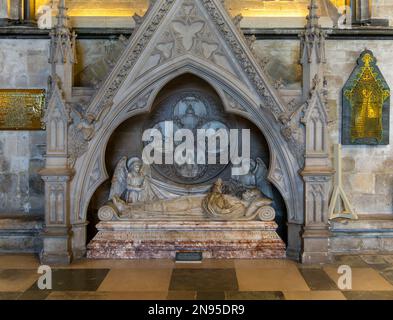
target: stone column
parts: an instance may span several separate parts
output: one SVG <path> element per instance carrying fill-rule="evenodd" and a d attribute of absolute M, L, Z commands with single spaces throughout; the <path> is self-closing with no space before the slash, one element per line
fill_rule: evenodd
<path fill-rule="evenodd" d="M 373 25 L 386 26 L 386 27 L 390 25 L 391 27 L 393 24 L 393 1 L 379 0 L 373 0 L 369 7 L 371 18 L 371 24 Z"/>
<path fill-rule="evenodd" d="M 45 118 L 47 129 L 47 141 L 46 164 L 45 168 L 39 172 L 45 183 L 45 227 L 42 234 L 43 242 L 43 250 L 41 254 L 41 259 L 42 263 L 51 264 L 55 264 L 59 263 L 63 264 L 70 263 L 72 257 L 71 242 L 70 203 L 70 182 L 73 176 L 74 172 L 68 165 L 68 129 L 70 120 L 68 107 L 64 99 L 64 95 L 59 85 L 59 79 L 54 79 L 51 90 L 51 95 L 47 104 L 47 108 Z"/>
<path fill-rule="evenodd" d="M 369 0 L 352 0 L 351 2 L 352 18 L 353 23 L 358 24 L 364 23 L 366 22 L 370 22 L 371 16 L 371 1 Z"/>
<path fill-rule="evenodd" d="M 306 168 L 302 173 L 305 185 L 305 225 L 303 231 L 303 244 L 302 263 L 323 263 L 328 262 L 332 259 L 329 253 L 329 241 L 330 233 L 328 221 L 328 205 L 331 182 L 332 171 L 328 170 L 324 171 L 317 168 Z"/>
<path fill-rule="evenodd" d="M 21 1 L 19 0 L 0 0 L 0 26 L 4 26 L 12 24 L 16 22 L 21 19 L 20 10 L 21 12 Z"/>
<path fill-rule="evenodd" d="M 303 246 L 302 263 L 316 263 L 329 262 L 331 258 L 329 252 L 329 242 L 330 232 L 328 218 L 329 220 L 329 204 L 332 182 L 332 177 L 334 173 L 329 156 L 330 149 L 327 126 L 328 122 L 328 118 L 323 93 L 324 88 L 320 81 L 316 78 L 314 82 L 314 86 L 310 92 L 310 97 L 307 101 L 304 108 L 304 114 L 302 121 L 306 129 L 306 141 L 305 164 L 302 174 L 304 182 L 305 210 L 305 222 L 303 230 Z"/>
<path fill-rule="evenodd" d="M 329 143 L 327 125 L 328 120 L 323 92 L 325 89 L 323 77 L 323 65 L 325 61 L 325 34 L 318 22 L 316 0 L 311 0 L 305 30 L 301 36 L 301 62 L 303 69 L 303 97 L 304 101 L 302 122 L 306 130 L 305 166 L 302 172 L 304 183 L 304 191 L 305 223 L 303 229 L 303 245 L 302 262 L 307 263 L 314 263 L 325 262 L 330 260 L 328 243 L 329 245 L 328 202 L 330 197 L 331 180 L 333 173 L 329 158 Z"/>
<path fill-rule="evenodd" d="M 0 0 L 0 19 L 7 19 L 8 17 L 8 0 Z"/>
<path fill-rule="evenodd" d="M 287 222 L 288 241 L 287 254 L 287 258 L 292 259 L 297 261 L 301 260 L 302 244 L 302 239 L 301 237 L 303 225 L 301 223 Z"/>
<path fill-rule="evenodd" d="M 46 166 L 40 173 L 45 183 L 45 227 L 43 233 L 43 250 L 41 254 L 41 262 L 49 264 L 70 263 L 72 256 L 72 233 L 70 203 L 70 184 L 75 171 L 69 165 L 68 139 L 69 127 L 71 122 L 69 102 L 72 97 L 72 89 L 73 65 L 75 61 L 74 42 L 75 36 L 68 27 L 66 11 L 64 0 L 59 2 L 59 12 L 56 26 L 51 31 L 50 61 L 52 71 L 51 78 L 51 84 L 45 117 L 47 132 Z"/>
<path fill-rule="evenodd" d="M 47 264 L 69 264 L 72 258 L 71 237 L 70 212 L 69 214 L 70 201 L 69 197 L 70 191 L 70 181 L 73 175 L 72 170 L 51 169 L 47 168 L 40 172 L 41 176 L 45 183 L 45 191 L 46 197 L 45 210 L 50 214 L 46 214 L 44 231 L 42 232 L 43 242 L 43 250 L 41 254 L 41 262 Z"/>
<path fill-rule="evenodd" d="M 72 223 L 72 247 L 73 257 L 74 259 L 78 259 L 83 258 L 86 254 L 87 229 L 87 224 L 88 226 L 89 222 L 84 222 L 80 223 Z"/>
<path fill-rule="evenodd" d="M 21 15 L 23 16 L 23 24 L 26 25 L 34 26 L 36 25 L 35 16 L 35 0 L 24 0 L 22 1 L 23 5 L 23 11 Z"/>

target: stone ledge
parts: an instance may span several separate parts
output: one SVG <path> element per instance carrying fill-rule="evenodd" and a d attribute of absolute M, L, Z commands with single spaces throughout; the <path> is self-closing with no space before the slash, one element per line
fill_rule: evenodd
<path fill-rule="evenodd" d="M 359 220 L 351 220 L 351 221 L 343 219 L 330 222 L 332 232 L 347 233 L 378 233 L 393 232 L 393 215 L 359 215 Z"/>
<path fill-rule="evenodd" d="M 39 234 L 42 229 L 44 221 L 42 217 L 36 216 L 26 216 L 18 215 L 16 216 L 0 216 L 0 252 L 14 253 L 27 252 L 39 252 L 42 247 L 42 241 L 39 236 Z"/>
<path fill-rule="evenodd" d="M 393 27 L 375 27 L 369 26 L 367 27 L 355 27 L 351 29 L 337 29 L 327 28 L 323 29 L 327 32 L 327 39 L 335 40 L 339 39 L 346 40 L 363 40 L 367 39 L 374 40 L 389 40 L 393 39 Z M 246 36 L 255 35 L 258 40 L 263 39 L 287 39 L 298 40 L 298 36 L 305 28 L 242 28 L 243 31 Z M 133 28 L 94 28 L 82 27 L 84 28 L 73 28 L 78 35 L 78 39 L 117 39 L 120 35 L 129 36 L 133 33 Z M 49 30 L 45 30 L 29 27 L 18 27 L 14 26 L 8 27 L 0 27 L 0 38 L 17 39 L 49 39 Z"/>
<path fill-rule="evenodd" d="M 332 235 L 329 240 L 330 252 L 333 254 L 356 254 L 381 253 L 389 253 L 393 252 L 393 215 L 359 215 L 359 220 L 354 220 L 350 221 L 346 220 L 333 221 L 330 223 Z"/>
<path fill-rule="evenodd" d="M 29 230 L 38 230 L 38 231 L 42 229 L 43 221 L 43 217 L 37 216 L 0 216 L 0 232 L 6 230 L 20 231 Z"/>

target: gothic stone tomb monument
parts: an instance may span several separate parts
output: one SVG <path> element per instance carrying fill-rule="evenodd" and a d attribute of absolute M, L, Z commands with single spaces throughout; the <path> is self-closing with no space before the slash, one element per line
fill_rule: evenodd
<path fill-rule="evenodd" d="M 52 32 L 52 86 L 45 118 L 48 134 L 46 166 L 41 172 L 46 188 L 46 223 L 42 256 L 43 262 L 66 262 L 85 255 L 92 258 L 172 258 L 177 251 L 202 251 L 206 257 L 225 258 L 281 258 L 287 256 L 309 262 L 325 261 L 329 259 L 328 201 L 332 171 L 329 160 L 323 74 L 324 50 L 324 34 L 319 25 L 315 2 L 311 2 L 307 26 L 302 34 L 303 93 L 290 103 L 269 82 L 253 52 L 252 39 L 246 39 L 224 6 L 220 0 L 169 0 L 154 1 L 128 41 L 124 51 L 105 80 L 98 87 L 90 102 L 83 105 L 72 104 L 72 69 L 75 36 L 66 25 L 64 10 L 60 10 L 57 27 Z M 174 130 L 186 129 L 193 133 L 198 129 L 249 129 L 251 144 L 250 169 L 243 175 L 233 175 L 234 164 L 147 164 L 142 159 L 146 142 L 142 141 L 143 131 L 154 128 L 161 132 L 163 142 L 170 138 L 165 127 L 170 120 Z M 100 220 L 96 226 L 98 232 L 90 242 L 87 238 L 87 227 L 97 216 Z M 221 145 L 213 153 L 218 158 L 223 150 Z"/>
<path fill-rule="evenodd" d="M 285 244 L 276 232 L 277 226 L 275 221 L 276 211 L 273 207 L 273 202 L 278 202 L 275 206 L 282 218 L 282 199 L 273 193 L 274 188 L 267 180 L 267 167 L 264 161 L 269 162 L 269 153 L 266 141 L 256 127 L 244 119 L 224 112 L 220 98 L 212 88 L 195 76 L 185 75 L 177 78 L 162 89 L 156 99 L 151 112 L 126 121 L 115 132 L 109 141 L 106 153 L 106 168 L 114 168 L 110 188 L 101 187 L 93 196 L 94 202 L 99 205 L 98 216 L 101 221 L 97 227 L 99 232 L 88 246 L 88 257 L 95 258 L 174 258 L 176 251 L 203 251 L 204 257 L 223 258 L 279 258 L 285 256 Z M 186 129 L 195 134 L 198 129 L 222 129 L 229 133 L 229 128 L 253 128 L 251 141 L 252 159 L 248 173 L 236 176 L 232 175 L 233 162 L 228 163 L 207 164 L 191 159 L 190 163 L 180 164 L 176 162 L 172 164 L 156 164 L 148 165 L 138 156 L 148 143 L 139 142 L 134 136 L 142 136 L 145 128 L 156 128 L 163 133 L 161 149 L 171 137 L 168 131 Z M 225 146 L 218 144 L 213 150 L 218 161 Z M 197 156 L 198 146 L 190 157 Z M 207 147 L 205 157 L 209 157 Z"/>

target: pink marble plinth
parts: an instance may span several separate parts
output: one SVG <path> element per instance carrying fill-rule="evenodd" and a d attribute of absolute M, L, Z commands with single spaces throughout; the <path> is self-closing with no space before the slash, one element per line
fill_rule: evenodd
<path fill-rule="evenodd" d="M 88 246 L 87 257 L 99 259 L 131 259 L 174 258 L 177 251 L 202 251 L 204 258 L 228 259 L 233 258 L 285 258 L 285 245 L 276 232 L 277 226 L 276 222 L 248 221 L 227 221 L 223 222 L 217 221 L 159 221 L 137 220 L 135 221 L 121 221 L 101 222 L 97 225 L 98 233 Z"/>

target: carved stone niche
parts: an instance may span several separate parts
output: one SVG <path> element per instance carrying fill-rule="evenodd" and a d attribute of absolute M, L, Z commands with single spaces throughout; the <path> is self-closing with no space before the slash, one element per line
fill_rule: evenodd
<path fill-rule="evenodd" d="M 225 110 L 223 102 L 213 88 L 196 76 L 185 74 L 168 83 L 157 95 L 150 111 L 125 120 L 112 134 L 106 147 L 105 164 L 109 176 L 115 176 L 119 161 L 125 156 L 129 159 L 140 156 L 145 145 L 141 138 L 146 129 L 156 128 L 163 131 L 165 121 L 174 121 L 174 126 L 179 129 L 188 129 L 195 133 L 197 129 L 248 129 L 251 133 L 251 159 L 255 160 L 255 166 L 250 174 L 239 179 L 255 185 L 265 196 L 273 200 L 273 206 L 260 211 L 257 221 L 223 221 L 209 219 L 203 211 L 202 206 L 184 211 L 180 210 L 186 201 L 191 201 L 190 195 L 201 193 L 204 199 L 218 177 L 224 180 L 227 188 L 240 188 L 235 190 L 226 190 L 230 195 L 244 192 L 238 181 L 234 181 L 231 173 L 232 163 L 226 164 L 185 166 L 162 164 L 152 164 L 148 169 L 150 175 L 162 192 L 180 192 L 185 195 L 177 197 L 176 208 L 171 207 L 158 214 L 151 211 L 139 213 L 137 209 L 126 214 L 120 213 L 111 198 L 111 181 L 107 180 L 95 192 L 90 202 L 88 212 L 89 227 L 88 240 L 92 240 L 88 246 L 88 258 L 173 258 L 177 250 L 202 250 L 206 258 L 279 258 L 285 256 L 285 245 L 283 241 L 287 241 L 287 210 L 282 196 L 275 186 L 268 180 L 268 170 L 271 158 L 268 144 L 264 136 L 257 126 L 235 112 L 242 112 L 240 105 L 230 104 L 231 110 Z M 151 209 L 164 204 L 158 199 L 144 206 Z"/>
<path fill-rule="evenodd" d="M 288 237 L 287 254 L 298 260 L 301 249 L 301 236 L 299 232 L 304 222 L 304 184 L 299 173 L 302 166 L 296 158 L 300 158 L 287 143 L 289 139 L 283 136 L 280 117 L 289 110 L 258 64 L 243 35 L 233 22 L 220 0 L 168 0 L 154 2 L 141 23 L 127 43 L 123 53 L 84 110 L 86 115 L 91 115 L 94 120 L 88 129 L 94 130 L 89 136 L 84 153 L 78 154 L 72 164 L 75 174 L 70 182 L 70 200 L 68 214 L 73 236 L 69 237 L 74 258 L 83 256 L 88 242 L 86 228 L 89 209 L 99 208 L 94 202 L 104 198 L 96 196 L 103 187 L 105 183 L 109 183 L 115 163 L 108 163 L 108 145 L 113 147 L 111 139 L 117 135 L 126 121 L 142 123 L 144 115 L 154 112 L 157 99 L 164 98 L 165 87 L 175 79 L 179 79 L 186 84 L 188 80 L 184 76 L 190 74 L 208 84 L 228 117 L 228 121 L 232 118 L 241 117 L 252 123 L 259 135 L 264 137 L 268 150 L 263 161 L 268 169 L 267 179 L 277 190 L 280 195 L 287 214 Z M 189 180 L 195 176 L 199 185 L 204 181 L 203 168 L 196 170 L 190 175 L 176 169 L 178 175 Z M 130 146 L 140 133 L 136 132 L 124 142 Z M 225 174 L 216 167 L 210 179 L 214 177 L 214 173 Z M 161 175 L 167 178 L 172 174 L 170 170 Z M 269 226 L 267 231 L 276 233 L 275 227 Z M 170 183 L 179 183 L 179 176 L 175 180 Z M 253 228 L 254 221 L 247 228 Z M 219 235 L 225 235 L 224 229 Z M 50 211 L 45 214 L 50 217 Z M 299 141 L 300 147 L 304 142 Z"/>

